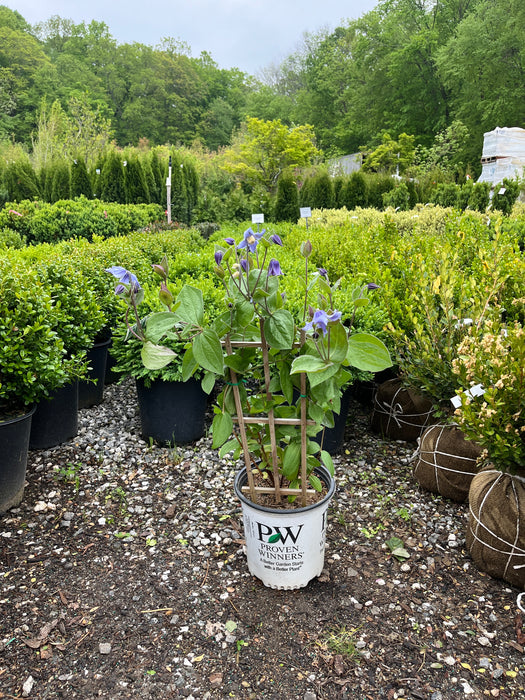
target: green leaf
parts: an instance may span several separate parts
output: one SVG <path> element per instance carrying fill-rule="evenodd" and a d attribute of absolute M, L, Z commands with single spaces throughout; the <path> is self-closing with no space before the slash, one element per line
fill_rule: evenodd
<path fill-rule="evenodd" d="M 301 446 L 299 442 L 295 442 L 289 444 L 284 451 L 282 465 L 282 472 L 284 477 L 290 481 L 294 480 L 297 476 L 300 467 L 301 459 Z"/>
<path fill-rule="evenodd" d="M 314 387 L 319 384 L 329 379 L 335 375 L 339 370 L 339 366 L 340 365 L 336 364 L 329 363 L 324 365 L 324 369 L 321 371 L 311 373 L 309 372 L 307 373 L 310 384 L 310 387 Z"/>
<path fill-rule="evenodd" d="M 239 447 L 239 442 L 236 437 L 226 441 L 222 446 L 219 451 L 219 455 L 221 458 Z"/>
<path fill-rule="evenodd" d="M 289 349 L 293 346 L 295 326 L 293 318 L 290 312 L 284 309 L 279 309 L 264 321 L 264 333 L 269 346 L 276 349 Z"/>
<path fill-rule="evenodd" d="M 286 363 L 282 363 L 279 370 L 279 375 L 281 390 L 286 399 L 289 404 L 292 404 L 293 400 L 293 383 L 291 379 L 290 372 L 290 366 Z"/>
<path fill-rule="evenodd" d="M 148 340 L 149 340 L 156 345 L 167 332 L 172 330 L 177 321 L 175 313 L 170 312 L 160 312 L 156 313 L 153 313 L 148 316 L 146 322 L 145 334 Z"/>
<path fill-rule="evenodd" d="M 302 355 L 293 359 L 292 365 L 290 370 L 290 374 L 295 374 L 303 372 L 313 373 L 322 371 L 326 368 L 326 364 L 321 358 L 311 355 Z"/>
<path fill-rule="evenodd" d="M 177 297 L 178 307 L 175 313 L 177 319 L 191 325 L 201 326 L 204 318 L 204 307 L 202 291 L 189 285 L 185 285 L 182 289 Z"/>
<path fill-rule="evenodd" d="M 223 374 L 224 368 L 223 351 L 220 340 L 216 332 L 210 329 L 206 329 L 194 337 L 193 345 L 193 352 L 196 360 L 202 368 L 216 374 Z"/>
<path fill-rule="evenodd" d="M 340 321 L 336 324 L 329 326 L 329 332 L 330 352 L 329 359 L 333 362 L 340 363 L 344 361 L 346 357 L 348 348 L 348 338 L 347 331 Z"/>
<path fill-rule="evenodd" d="M 147 369 L 152 370 L 162 369 L 175 359 L 176 353 L 167 347 L 154 344 L 149 341 L 145 341 L 141 350 L 141 356 L 143 364 Z"/>
<path fill-rule="evenodd" d="M 201 386 L 204 392 L 209 395 L 213 389 L 215 385 L 215 375 L 210 372 L 205 372 L 203 377 L 201 381 Z"/>
<path fill-rule="evenodd" d="M 330 453 L 325 450 L 321 450 L 321 461 L 332 477 L 333 477 L 335 473 L 334 464 Z"/>
<path fill-rule="evenodd" d="M 242 301 L 238 301 L 235 305 L 233 325 L 238 328 L 243 328 L 250 324 L 254 316 L 254 309 L 253 304 L 243 299 Z"/>
<path fill-rule="evenodd" d="M 273 543 L 271 544 L 278 542 L 281 538 L 281 534 L 279 533 L 277 533 L 269 537 L 268 542 L 269 543 Z"/>
<path fill-rule="evenodd" d="M 198 367 L 198 363 L 196 361 L 191 347 L 185 351 L 183 358 L 181 370 L 182 372 L 182 377 L 183 381 L 187 381 L 194 373 Z"/>
<path fill-rule="evenodd" d="M 352 366 L 364 371 L 379 372 L 393 365 L 392 363 L 388 349 L 382 341 L 371 334 L 365 333 L 357 333 L 350 336 L 348 343 L 347 361 Z"/>
<path fill-rule="evenodd" d="M 308 478 L 309 478 L 310 485 L 311 485 L 313 489 L 319 492 L 321 492 L 323 487 L 322 483 L 318 476 L 315 474 L 311 473 Z"/>
<path fill-rule="evenodd" d="M 228 413 L 219 413 L 214 416 L 212 427 L 213 440 L 212 447 L 216 449 L 222 446 L 231 435 L 233 428 L 233 421 L 231 415 Z"/>

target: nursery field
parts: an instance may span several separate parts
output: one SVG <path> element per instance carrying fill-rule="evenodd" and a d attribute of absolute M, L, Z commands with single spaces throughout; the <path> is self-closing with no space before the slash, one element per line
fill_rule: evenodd
<path fill-rule="evenodd" d="M 51 210 L 5 208 L 7 246 L 0 255 L 0 425 L 18 421 L 36 402 L 45 414 L 48 397 L 86 377 L 86 353 L 106 341 L 122 382 L 106 385 L 101 404 L 79 410 L 78 434 L 55 447 L 29 450 L 24 497 L 7 504 L 0 520 L 0 698 L 167 698 L 259 700 L 388 699 L 455 700 L 459 697 L 517 699 L 525 697 L 525 629 L 520 594 L 524 591 L 525 427 L 525 207 L 519 202 L 508 215 L 420 205 L 410 211 L 362 209 L 313 210 L 309 223 L 268 225 L 266 233 L 243 225 L 190 229 L 159 222 L 154 208 L 99 208 L 79 202 L 59 220 Z M 342 392 L 352 394 L 344 441 L 333 457 L 336 491 L 329 507 L 324 572 L 298 591 L 271 589 L 249 573 L 241 509 L 232 487 L 242 462 L 233 424 L 246 409 L 224 398 L 232 386 L 250 402 L 251 426 L 265 426 L 278 417 L 279 441 L 273 434 L 272 461 L 286 489 L 309 463 L 308 483 L 314 490 L 317 465 L 330 471 L 332 458 L 312 440 L 295 450 L 298 423 L 311 425 L 311 437 L 331 422 Z M 471 468 L 443 469 L 463 479 L 448 492 L 423 490 L 417 470 L 416 438 L 372 432 L 370 393 L 358 389 L 378 385 L 384 368 L 425 408 L 429 422 L 449 421 L 477 451 Z M 140 386 L 191 383 L 200 391 L 205 436 L 168 449 L 143 438 Z M 497 540 L 470 544 L 473 501 L 484 503 L 474 518 L 488 517 Z M 278 368 L 257 398 L 263 374 L 254 343 L 268 332 L 271 359 Z M 248 460 L 264 468 L 269 451 L 264 431 L 250 442 Z M 493 507 L 480 488 L 493 473 L 506 490 Z M 390 425 L 414 414 L 396 398 L 386 409 Z M 492 552 L 503 555 L 503 566 L 495 573 Z M 232 337 L 240 349 L 222 356 Z"/>
<path fill-rule="evenodd" d="M 150 446 L 141 439 L 134 384 L 129 380 L 106 388 L 102 405 L 80 411 L 80 433 L 72 442 L 44 451 L 30 451 L 25 501 L 0 520 L 0 568 L 1 574 L 0 697 L 61 698 L 262 698 L 307 700 L 337 698 L 456 700 L 461 697 L 515 699 L 525 696 L 524 658 L 525 628 L 516 602 L 519 591 L 478 571 L 465 551 L 466 507 L 422 491 L 411 477 L 413 444 L 385 439 L 369 432 L 370 408 L 353 399 L 342 452 L 335 457 L 337 489 L 329 514 L 325 571 L 300 592 L 268 589 L 247 573 L 240 510 L 230 485 L 238 465 L 217 457 L 208 435 L 193 445 L 171 449 Z M 393 536 L 402 540 L 409 557 L 398 562 L 386 544 Z"/>

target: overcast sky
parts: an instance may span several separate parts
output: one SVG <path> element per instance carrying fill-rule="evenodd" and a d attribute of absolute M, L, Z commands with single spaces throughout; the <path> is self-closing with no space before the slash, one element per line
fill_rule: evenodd
<path fill-rule="evenodd" d="M 1 3 L 18 12 L 31 24 L 47 20 L 54 15 L 79 23 L 83 21 L 87 23 L 94 19 L 105 23 L 113 37 L 120 43 L 140 43 L 155 46 L 165 37 L 183 40 L 191 46 L 193 56 L 198 56 L 203 51 L 208 51 L 221 68 L 236 67 L 251 74 L 273 63 L 279 63 L 297 48 L 305 31 L 313 32 L 326 27 L 333 29 L 347 19 L 356 19 L 375 7 L 379 0 L 128 0 L 124 2 L 120 0 L 0 0 Z"/>

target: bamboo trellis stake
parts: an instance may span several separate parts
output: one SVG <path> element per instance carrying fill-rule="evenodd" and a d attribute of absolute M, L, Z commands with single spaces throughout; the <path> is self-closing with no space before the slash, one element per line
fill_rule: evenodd
<path fill-rule="evenodd" d="M 307 489 L 307 426 L 316 424 L 307 418 L 306 379 L 306 373 L 300 373 L 300 418 L 279 418 L 274 416 L 273 408 L 269 409 L 267 416 L 244 416 L 242 409 L 242 402 L 240 397 L 238 376 L 234 369 L 230 367 L 230 375 L 236 410 L 236 414 L 233 418 L 238 425 L 239 435 L 243 451 L 248 483 L 242 490 L 250 494 L 250 499 L 256 504 L 258 494 L 274 494 L 277 504 L 281 503 L 282 496 L 300 496 L 302 506 L 306 506 L 307 496 L 317 492 L 312 489 Z M 296 425 L 301 427 L 301 489 L 281 487 L 278 464 L 277 445 L 275 430 L 275 425 Z M 252 469 L 252 460 L 248 445 L 246 430 L 247 424 L 268 424 L 270 440 L 273 478 L 274 482 L 274 487 L 261 487 L 255 485 Z M 263 359 L 265 391 L 267 399 L 271 401 L 269 361 L 268 347 L 263 333 L 263 323 L 261 320 L 261 341 L 232 341 L 229 336 L 223 341 L 228 355 L 232 355 L 235 347 L 244 347 L 261 348 Z M 304 344 L 304 333 L 301 333 L 301 344 Z"/>

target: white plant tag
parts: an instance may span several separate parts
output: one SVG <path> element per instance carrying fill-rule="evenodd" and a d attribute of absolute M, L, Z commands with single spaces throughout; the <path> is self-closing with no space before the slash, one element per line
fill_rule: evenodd
<path fill-rule="evenodd" d="M 260 224 L 264 223 L 264 214 L 262 213 L 258 214 L 252 214 L 252 223 L 256 224 Z"/>

